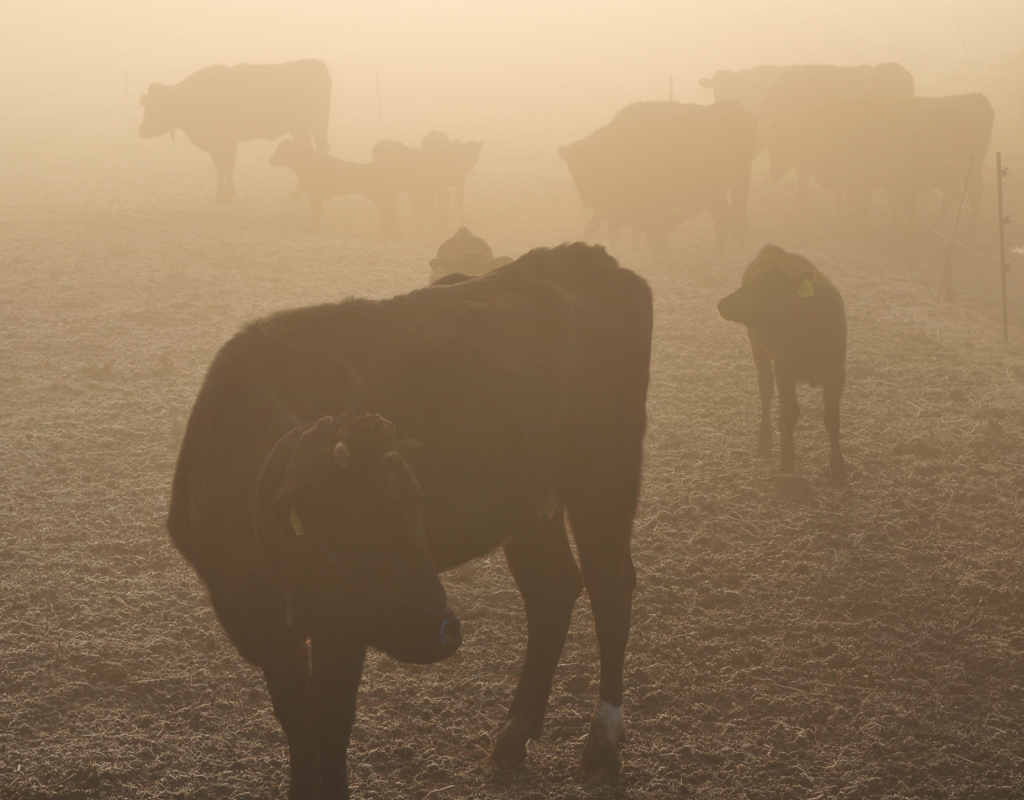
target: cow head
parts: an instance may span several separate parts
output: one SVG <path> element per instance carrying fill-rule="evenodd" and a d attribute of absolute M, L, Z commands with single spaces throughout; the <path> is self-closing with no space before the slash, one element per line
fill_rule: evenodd
<path fill-rule="evenodd" d="M 177 91 L 173 87 L 153 82 L 150 87 L 148 93 L 140 97 L 140 103 L 144 109 L 143 119 L 139 127 L 139 135 L 143 138 L 152 138 L 167 133 L 173 134 L 174 129 L 180 125 Z"/>
<path fill-rule="evenodd" d="M 757 257 L 748 267 L 741 287 L 718 303 L 718 310 L 724 319 L 740 323 L 749 328 L 772 334 L 778 334 L 802 303 L 813 296 L 813 284 L 818 272 L 811 263 L 802 257 L 772 245 L 765 245 Z"/>
<path fill-rule="evenodd" d="M 408 463 L 418 455 L 419 446 L 412 441 L 397 442 L 392 424 L 376 414 L 366 414 L 352 421 L 347 416 L 325 417 L 299 435 L 283 469 L 283 476 L 269 504 L 278 540 L 274 549 L 285 553 L 292 566 L 281 582 L 320 619 L 326 617 L 368 644 L 408 663 L 431 663 L 451 655 L 461 643 L 460 623 L 447 606 L 446 594 L 428 554 L 423 528 L 420 487 Z"/>
<path fill-rule="evenodd" d="M 698 84 L 703 88 L 713 90 L 713 97 L 716 102 L 728 99 L 732 99 L 736 97 L 738 87 L 736 86 L 737 80 L 734 72 L 727 70 L 717 70 L 711 78 L 702 78 L 698 80 Z"/>

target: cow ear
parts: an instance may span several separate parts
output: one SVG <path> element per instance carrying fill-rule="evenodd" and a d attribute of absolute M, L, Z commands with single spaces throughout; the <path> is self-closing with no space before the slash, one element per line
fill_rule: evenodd
<path fill-rule="evenodd" d="M 148 95 L 142 95 L 139 100 L 140 104 L 144 107 L 147 105 L 148 99 Z"/>
<path fill-rule="evenodd" d="M 713 88 L 713 80 L 706 78 L 702 78 L 698 80 L 698 84 L 704 88 L 710 89 Z"/>
<path fill-rule="evenodd" d="M 395 444 L 395 449 L 403 458 L 410 468 L 415 469 L 421 465 L 423 453 L 423 447 L 417 440 L 413 439 L 398 440 Z"/>
<path fill-rule="evenodd" d="M 566 147 L 564 146 L 559 146 L 558 150 L 558 154 L 563 160 L 567 160 L 566 157 Z"/>

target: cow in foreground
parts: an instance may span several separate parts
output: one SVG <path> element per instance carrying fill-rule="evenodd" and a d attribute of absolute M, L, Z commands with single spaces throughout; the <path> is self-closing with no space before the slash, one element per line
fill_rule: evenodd
<path fill-rule="evenodd" d="M 845 484 L 846 472 L 840 446 L 840 401 L 844 385 L 847 333 L 843 301 L 836 287 L 806 258 L 767 244 L 744 272 L 741 288 L 720 301 L 717 307 L 724 319 L 741 323 L 747 327 L 757 373 L 761 410 L 758 456 L 770 458 L 772 445 L 771 405 L 774 385 L 778 387 L 781 470 L 783 474 L 793 473 L 795 456 L 794 431 L 800 411 L 795 390 L 798 380 L 823 388 L 824 422 L 830 443 L 831 480 L 837 485 Z"/>
<path fill-rule="evenodd" d="M 234 196 L 233 173 L 238 142 L 259 139 L 275 139 L 287 134 L 326 153 L 332 82 L 325 63 L 317 60 L 305 60 L 282 64 L 264 65 L 211 66 L 194 73 L 176 85 L 152 84 L 140 101 L 145 110 L 139 133 L 142 138 L 152 138 L 181 129 L 195 146 L 211 154 L 217 176 L 216 202 L 229 202 Z"/>
<path fill-rule="evenodd" d="M 448 284 L 485 274 L 498 267 L 513 261 L 510 257 L 494 257 L 492 249 L 486 241 L 474 235 L 466 228 L 460 228 L 455 234 L 440 245 L 435 258 L 430 261 L 431 273 L 429 283 L 434 285 L 442 282 Z"/>
<path fill-rule="evenodd" d="M 294 140 L 286 139 L 281 141 L 269 160 L 270 165 L 290 167 L 297 175 L 299 189 L 307 191 L 310 198 L 312 214 L 312 230 L 316 232 L 320 231 L 323 201 L 327 198 L 357 194 L 366 197 L 376 205 L 381 215 L 384 239 L 397 239 L 398 231 L 397 213 L 395 209 L 395 194 L 376 163 L 354 163 L 335 158 Z"/>
<path fill-rule="evenodd" d="M 648 285 L 598 247 L 576 244 L 537 250 L 472 282 L 423 289 L 384 301 L 352 300 L 283 312 L 251 324 L 224 345 L 211 366 L 190 416 L 175 472 L 168 526 L 173 542 L 207 584 L 214 609 L 240 654 L 262 669 L 290 750 L 291 798 L 348 797 L 346 753 L 366 650 L 371 646 L 409 663 L 432 663 L 453 654 L 462 635 L 437 574 L 501 546 L 524 599 L 528 628 L 525 664 L 504 725 L 496 737 L 490 761 L 501 768 L 523 763 L 528 739 L 539 737 L 554 674 L 577 597 L 586 585 L 594 615 L 601 660 L 599 699 L 582 755 L 581 776 L 594 781 L 618 773 L 622 727 L 623 667 L 635 577 L 629 542 L 639 494 L 652 330 L 652 300 Z M 573 530 L 579 565 L 567 540 L 566 514 Z"/>
<path fill-rule="evenodd" d="M 673 228 L 707 210 L 715 226 L 715 248 L 723 250 L 731 234 L 741 243 L 746 229 L 746 211 L 756 134 L 756 120 L 735 101 L 705 106 L 667 102 L 640 102 L 623 108 L 609 124 L 558 151 L 570 170 L 584 207 L 594 210 L 583 236 L 589 238 L 605 223 L 614 248 L 619 230 L 624 224 L 632 225 L 635 245 L 642 233 L 653 251 L 668 252 L 668 236 Z"/>

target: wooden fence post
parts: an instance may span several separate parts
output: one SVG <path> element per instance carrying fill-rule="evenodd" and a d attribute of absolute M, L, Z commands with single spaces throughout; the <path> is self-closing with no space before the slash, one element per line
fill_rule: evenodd
<path fill-rule="evenodd" d="M 997 186 L 999 229 L 999 256 L 1001 287 L 1003 323 L 1003 331 L 1004 341 L 1008 341 L 1008 313 L 1006 275 L 1009 269 L 1009 264 L 1006 260 L 1005 253 L 1005 228 L 1011 219 L 1003 214 L 1003 179 L 1008 173 L 1008 169 L 1002 167 L 1001 152 L 996 153 Z"/>

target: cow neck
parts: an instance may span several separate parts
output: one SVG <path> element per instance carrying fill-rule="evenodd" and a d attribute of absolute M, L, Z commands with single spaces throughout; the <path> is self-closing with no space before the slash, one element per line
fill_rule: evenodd
<path fill-rule="evenodd" d="M 453 611 L 450 607 L 444 609 L 420 605 L 379 587 L 372 586 L 359 578 L 346 568 L 337 553 L 315 525 L 311 525 L 307 520 L 302 520 L 302 529 L 330 565 L 349 582 L 373 597 L 403 607 L 443 618 L 446 623 Z M 258 551 L 262 552 L 259 543 L 258 529 L 262 518 L 259 509 L 259 496 L 268 464 L 275 452 L 285 439 L 303 431 L 302 427 L 296 427 L 286 433 L 276 442 L 262 462 L 253 488 L 252 500 L 253 533 Z M 443 637 L 444 623 L 440 631 Z M 291 449 L 297 447 L 298 439 Z M 293 505 L 291 510 L 297 515 Z M 277 522 L 271 522 L 279 528 Z"/>

